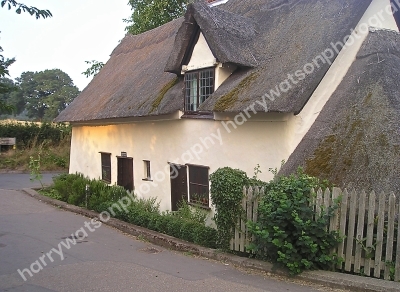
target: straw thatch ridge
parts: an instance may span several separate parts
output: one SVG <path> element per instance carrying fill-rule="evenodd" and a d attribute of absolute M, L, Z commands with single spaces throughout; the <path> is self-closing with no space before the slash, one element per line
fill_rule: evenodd
<path fill-rule="evenodd" d="M 348 73 L 334 94 L 327 103 L 311 128 L 291 156 L 281 171 L 282 175 L 295 172 L 298 166 L 303 166 L 307 173 L 321 178 L 328 179 L 339 187 L 347 187 L 352 186 L 358 189 L 373 190 L 377 192 L 400 192 L 400 53 L 400 34 L 394 31 L 382 30 L 376 30 L 369 34 Z"/>

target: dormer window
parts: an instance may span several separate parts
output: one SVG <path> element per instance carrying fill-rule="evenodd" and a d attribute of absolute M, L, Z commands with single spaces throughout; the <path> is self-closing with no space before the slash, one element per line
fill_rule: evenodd
<path fill-rule="evenodd" d="M 203 70 L 190 71 L 185 73 L 185 111 L 190 112 L 197 111 L 200 105 L 214 92 L 215 88 L 215 69 L 213 66 L 212 68 L 202 69 Z"/>

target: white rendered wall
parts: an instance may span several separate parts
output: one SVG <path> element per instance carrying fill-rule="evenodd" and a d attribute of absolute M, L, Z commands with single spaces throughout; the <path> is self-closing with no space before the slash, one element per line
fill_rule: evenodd
<path fill-rule="evenodd" d="M 215 90 L 219 88 L 225 80 L 227 80 L 230 75 L 236 70 L 237 66 L 236 66 L 232 64 L 220 64 L 216 67 L 215 82 Z"/>
<path fill-rule="evenodd" d="M 340 84 L 355 60 L 357 54 L 368 34 L 368 30 L 365 34 L 365 24 L 370 27 L 372 26 L 378 28 L 389 29 L 398 31 L 393 15 L 391 13 L 390 0 L 373 0 L 358 24 L 356 29 L 352 33 L 352 37 L 348 40 L 347 44 L 339 54 L 322 81 L 300 113 L 292 119 L 293 132 L 291 145 L 293 152 L 297 146 L 311 127 L 315 121 L 324 106 Z M 344 40 L 331 40 L 334 43 Z"/>
<path fill-rule="evenodd" d="M 211 50 L 203 34 L 200 31 L 200 35 L 198 40 L 193 50 L 192 56 L 187 66 L 186 67 L 188 71 L 193 70 L 215 66 L 216 64 L 216 59 Z"/>
<path fill-rule="evenodd" d="M 158 197 L 161 201 L 161 210 L 171 210 L 171 196 L 169 170 L 168 162 L 179 164 L 192 164 L 210 167 L 210 174 L 220 167 L 228 166 L 246 171 L 250 177 L 254 175 L 254 168 L 258 163 L 261 167 L 262 173 L 259 178 L 266 181 L 272 179 L 272 174 L 268 172 L 269 168 L 279 167 L 282 160 L 289 156 L 289 148 L 286 142 L 290 134 L 287 129 L 286 115 L 265 114 L 262 118 L 254 118 L 246 122 L 241 119 L 236 120 L 235 126 L 231 123 L 225 126 L 221 121 L 187 119 L 124 124 L 104 126 L 83 126 L 73 125 L 70 167 L 70 173 L 80 172 L 92 178 L 101 178 L 101 156 L 98 152 L 107 152 L 112 153 L 112 185 L 117 182 L 117 157 L 123 152 L 127 152 L 127 156 L 134 158 L 134 180 L 135 190 L 141 193 L 149 187 L 150 191 L 142 197 Z M 142 181 L 145 177 L 143 160 L 150 160 L 153 182 Z M 221 120 L 234 117 L 221 116 Z"/>

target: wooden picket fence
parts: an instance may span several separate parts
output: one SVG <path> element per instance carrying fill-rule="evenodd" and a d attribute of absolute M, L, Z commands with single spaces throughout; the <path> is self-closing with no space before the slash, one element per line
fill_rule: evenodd
<path fill-rule="evenodd" d="M 325 192 L 320 189 L 312 194 L 312 206 L 315 212 L 316 219 L 339 199 L 339 206 L 329 224 L 329 231 L 338 231 L 344 239 L 333 252 L 337 254 L 344 261 L 336 267 L 340 271 L 353 272 L 357 274 L 390 280 L 400 281 L 400 204 L 394 193 L 387 195 L 383 193 L 377 196 L 374 191 L 368 195 L 364 191 L 359 194 L 354 190 L 350 191 L 333 188 L 331 192 L 328 188 Z M 257 219 L 258 202 L 260 195 L 264 194 L 264 189 L 244 187 L 244 197 L 242 204 L 246 214 L 244 219 L 240 220 L 235 231 L 234 237 L 231 241 L 231 250 L 241 252 L 247 252 L 246 247 L 252 240 L 245 223 L 250 220 L 256 223 Z"/>

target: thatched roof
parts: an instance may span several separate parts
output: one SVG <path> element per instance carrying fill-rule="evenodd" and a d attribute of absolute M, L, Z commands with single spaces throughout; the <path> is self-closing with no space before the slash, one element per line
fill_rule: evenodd
<path fill-rule="evenodd" d="M 342 40 L 358 22 L 372 0 L 255 0 L 249 1 L 231 0 L 225 4 L 211 8 L 198 3 L 189 6 L 185 19 L 181 18 L 156 29 L 137 36 L 127 35 L 113 52 L 110 59 L 100 72 L 87 87 L 64 112 L 59 115 L 56 121 L 86 121 L 121 117 L 136 117 L 171 113 L 184 108 L 183 77 L 164 72 L 165 69 L 179 74 L 178 67 L 187 48 L 179 45 L 189 43 L 190 32 L 194 30 L 194 25 L 188 24 L 186 20 L 194 20 L 201 29 L 212 51 L 220 61 L 238 64 L 240 68 L 218 88 L 199 109 L 205 111 L 238 112 L 246 108 L 287 78 L 289 74 L 293 74 L 335 42 Z M 329 64 L 322 64 L 319 69 L 268 105 L 270 112 L 288 112 L 297 113 L 301 110 L 328 70 Z M 256 110 L 265 110 L 261 106 Z"/>
<path fill-rule="evenodd" d="M 255 26 L 251 20 L 240 15 L 216 7 L 210 8 L 205 2 L 196 2 L 188 7 L 183 24 L 178 32 L 172 52 L 164 71 L 181 74 L 182 67 L 184 59 L 190 48 L 190 44 L 198 29 L 202 31 L 212 52 L 219 62 L 226 63 L 232 63 L 240 66 L 249 67 L 256 67 L 258 63 L 252 52 L 252 44 L 256 35 Z"/>
<path fill-rule="evenodd" d="M 393 31 L 377 30 L 369 34 L 348 73 L 334 94 L 329 100 L 315 122 L 282 169 L 281 173 L 286 174 L 294 172 L 298 166 L 303 166 L 308 174 L 328 179 L 340 187 L 351 185 L 357 189 L 374 190 L 378 192 L 400 192 L 400 53 L 400 34 Z"/>
<path fill-rule="evenodd" d="M 128 117 L 153 115 L 173 112 L 182 107 L 183 102 L 175 97 L 183 95 L 182 83 L 176 86 L 179 81 L 175 74 L 164 72 L 164 68 L 174 41 L 176 33 L 181 25 L 182 20 L 178 19 L 155 29 L 139 35 L 127 35 L 113 51 L 109 60 L 83 91 L 56 119 L 56 121 L 82 121 Z"/>

